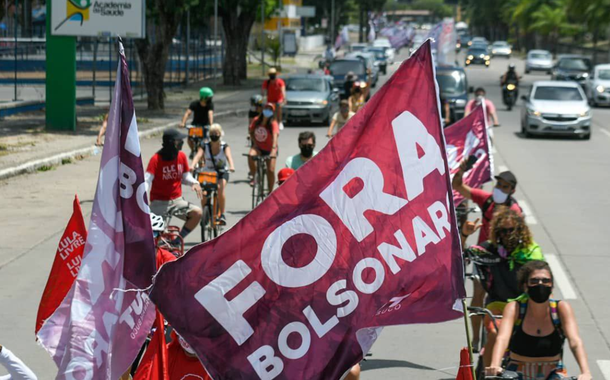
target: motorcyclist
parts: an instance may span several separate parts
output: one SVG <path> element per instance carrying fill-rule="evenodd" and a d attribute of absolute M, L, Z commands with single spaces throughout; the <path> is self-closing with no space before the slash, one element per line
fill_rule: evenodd
<path fill-rule="evenodd" d="M 509 64 L 507 72 L 502 76 L 501 81 L 501 85 L 503 89 L 503 95 L 505 100 L 506 92 L 507 92 L 506 85 L 510 84 L 514 84 L 516 86 L 515 90 L 515 99 L 519 98 L 518 97 L 518 90 L 520 77 L 517 73 L 515 69 L 515 64 Z"/>
<path fill-rule="evenodd" d="M 204 134 L 203 138 L 207 139 L 207 133 L 206 129 L 214 122 L 214 106 L 212 100 L 214 93 L 209 87 L 202 87 L 199 92 L 200 96 L 199 101 L 193 101 L 186 110 L 181 123 L 181 127 L 185 129 L 187 121 L 191 114 L 194 114 L 191 124 L 194 126 L 204 128 Z M 191 158 L 193 157 L 197 147 L 195 145 L 191 138 L 188 139 L 188 144 L 191 150 Z"/>

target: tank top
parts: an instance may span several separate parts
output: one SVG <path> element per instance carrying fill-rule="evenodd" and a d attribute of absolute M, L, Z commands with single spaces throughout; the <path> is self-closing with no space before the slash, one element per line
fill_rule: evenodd
<path fill-rule="evenodd" d="M 553 357 L 557 355 L 562 355 L 563 351 L 563 346 L 565 338 L 561 329 L 561 322 L 558 315 L 557 306 L 560 301 L 554 300 L 549 300 L 549 307 L 554 329 L 552 333 L 546 336 L 541 337 L 529 335 L 524 332 L 522 327 L 527 308 L 527 300 L 523 301 L 519 301 L 519 317 L 515 322 L 513 334 L 510 341 L 509 350 L 516 354 L 527 357 Z"/>
<path fill-rule="evenodd" d="M 205 164 L 206 169 L 211 170 L 222 171 L 226 171 L 228 167 L 228 162 L 227 157 L 225 151 L 228 146 L 227 142 L 221 141 L 220 144 L 220 152 L 212 157 L 211 147 L 211 143 L 205 143 L 203 144 Z"/>

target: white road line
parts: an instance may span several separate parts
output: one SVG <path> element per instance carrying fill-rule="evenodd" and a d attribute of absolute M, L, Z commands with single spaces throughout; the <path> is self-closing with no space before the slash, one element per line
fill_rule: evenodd
<path fill-rule="evenodd" d="M 537 224 L 537 220 L 534 215 L 529 206 L 525 200 L 518 200 L 518 203 L 522 210 L 525 216 L 525 220 L 528 225 L 533 225 Z"/>
<path fill-rule="evenodd" d="M 609 137 L 610 137 L 610 131 L 609 131 L 604 128 L 600 127 L 600 131 Z M 608 379 L 609 380 L 610 380 L 610 378 Z"/>
<path fill-rule="evenodd" d="M 559 288 L 562 294 L 563 299 L 576 299 L 577 295 L 574 289 L 571 284 L 569 279 L 565 271 L 558 258 L 555 254 L 551 254 L 545 253 L 544 255 L 553 273 L 553 276 L 556 284 Z M 610 361 L 608 362 L 609 366 L 608 368 L 610 371 Z M 607 380 L 610 380 L 610 377 L 607 377 Z"/>
<path fill-rule="evenodd" d="M 597 363 L 599 367 L 602 374 L 606 380 L 610 380 L 610 360 L 597 360 Z"/>
<path fill-rule="evenodd" d="M 507 166 L 502 165 L 498 165 L 498 173 L 504 172 L 509 170 Z"/>

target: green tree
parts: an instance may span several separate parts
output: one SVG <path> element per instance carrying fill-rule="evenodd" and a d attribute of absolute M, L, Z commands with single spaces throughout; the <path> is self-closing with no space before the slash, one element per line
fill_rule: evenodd
<path fill-rule="evenodd" d="M 147 31 L 145 38 L 136 40 L 136 49 L 142 65 L 144 81 L 147 93 L 147 101 L 148 109 L 155 110 L 164 109 L 164 93 L 163 86 L 170 47 L 184 13 L 188 9 L 198 4 L 200 0 L 149 0 L 146 5 Z"/>
<path fill-rule="evenodd" d="M 585 30 L 592 34 L 594 51 L 593 55 L 593 59 L 596 64 L 597 60 L 597 46 L 599 39 L 603 37 L 607 29 L 610 25 L 610 0 L 568 0 L 568 13 L 573 16 L 578 23 L 585 26 Z"/>
<path fill-rule="evenodd" d="M 576 30 L 575 26 L 569 23 L 566 11 L 567 5 L 565 0 L 557 0 L 549 4 L 543 4 L 532 14 L 533 22 L 530 29 L 550 38 L 552 42 L 553 51 L 556 56 L 557 52 L 557 47 L 560 35 L 563 33 L 568 33 L 573 32 Z"/>

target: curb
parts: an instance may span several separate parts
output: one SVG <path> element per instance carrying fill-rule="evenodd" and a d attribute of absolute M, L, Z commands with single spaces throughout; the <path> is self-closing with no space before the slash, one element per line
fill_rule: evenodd
<path fill-rule="evenodd" d="M 93 145 L 67 152 L 54 155 L 46 158 L 30 161 L 20 165 L 0 170 L 0 180 L 4 180 L 22 174 L 36 172 L 39 168 L 47 166 L 56 166 L 61 165 L 64 160 L 77 158 L 85 158 L 92 155 L 96 155 L 101 152 L 101 148 L 97 146 Z M 160 133 L 167 129 L 177 127 L 179 123 L 175 122 L 164 125 L 141 131 L 138 134 L 140 139 L 152 136 Z M 215 113 L 215 119 L 222 119 L 233 116 L 237 117 L 247 115 L 249 109 L 240 109 L 238 110 L 226 111 Z"/>

